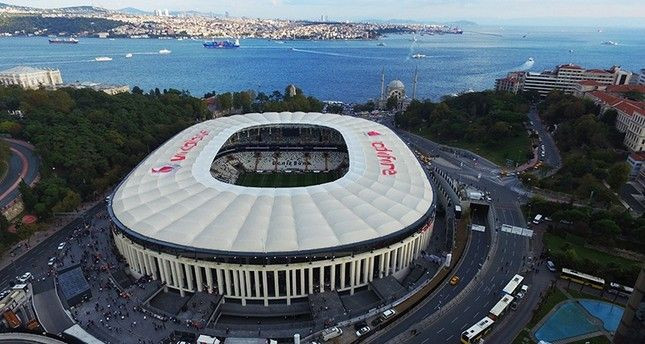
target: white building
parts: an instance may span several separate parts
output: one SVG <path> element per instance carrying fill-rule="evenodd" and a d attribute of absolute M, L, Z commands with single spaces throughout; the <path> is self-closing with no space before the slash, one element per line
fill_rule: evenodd
<path fill-rule="evenodd" d="M 51 86 L 53 87 L 63 83 L 60 71 L 57 69 L 42 69 L 24 66 L 18 66 L 13 68 L 2 71 L 0 71 L 0 85 L 17 85 L 25 88 L 36 89 L 42 87 Z"/>
<path fill-rule="evenodd" d="M 592 80 L 604 85 L 621 85 L 628 84 L 632 73 L 621 69 L 618 65 L 607 70 L 595 69 L 585 69 L 577 65 L 571 64 L 565 64 L 556 67 L 554 70 L 548 70 L 540 73 L 532 72 L 511 72 L 506 78 L 496 79 L 496 89 L 513 91 L 517 90 L 526 91 L 536 91 L 543 96 L 554 90 L 558 90 L 567 93 L 573 93 L 578 83 L 584 80 Z M 519 84 L 509 88 L 506 81 L 520 78 Z"/>

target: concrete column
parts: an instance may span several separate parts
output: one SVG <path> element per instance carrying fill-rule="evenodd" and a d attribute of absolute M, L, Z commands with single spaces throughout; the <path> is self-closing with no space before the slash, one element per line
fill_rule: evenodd
<path fill-rule="evenodd" d="M 157 280 L 158 278 L 158 267 L 156 264 L 156 260 L 154 256 L 150 255 L 148 255 L 149 263 L 151 267 L 152 272 L 152 276 L 153 280 Z"/>
<path fill-rule="evenodd" d="M 353 295 L 354 293 L 354 289 L 356 278 L 356 262 L 355 260 L 351 260 L 350 265 L 350 294 Z"/>
<path fill-rule="evenodd" d="M 250 275 L 250 271 L 246 270 L 244 272 L 245 287 L 246 285 L 245 292 L 246 290 L 245 295 L 248 297 L 252 297 L 253 292 L 252 292 Z"/>
<path fill-rule="evenodd" d="M 346 285 L 345 281 L 346 269 L 346 262 L 342 262 L 341 264 L 340 279 L 340 288 L 343 289 L 344 289 Z"/>
<path fill-rule="evenodd" d="M 262 279 L 263 293 L 264 305 L 267 306 L 268 306 L 268 287 L 267 276 L 267 272 L 266 270 L 262 270 Z"/>
<path fill-rule="evenodd" d="M 300 295 L 299 294 L 297 287 L 297 280 L 296 276 L 297 274 L 297 270 L 295 269 L 291 270 L 289 270 L 291 275 L 292 288 L 291 293 L 294 296 Z"/>
<path fill-rule="evenodd" d="M 179 283 L 180 290 L 180 294 L 182 297 L 185 296 L 185 286 L 184 273 L 184 269 L 182 266 L 183 264 L 177 261 L 175 261 L 176 266 L 177 276 Z"/>
<path fill-rule="evenodd" d="M 239 270 L 235 270 L 235 276 L 239 276 L 238 283 L 239 285 L 240 295 L 242 299 L 242 305 L 245 306 L 246 304 L 246 275 L 246 271 Z"/>
<path fill-rule="evenodd" d="M 382 253 L 379 256 L 379 278 L 383 278 L 384 273 L 385 255 L 386 254 Z"/>
<path fill-rule="evenodd" d="M 273 270 L 274 282 L 274 291 L 275 297 L 279 297 L 280 295 L 279 285 L 278 281 L 279 277 L 279 274 L 277 270 Z"/>
<path fill-rule="evenodd" d="M 384 270 L 384 276 L 388 276 L 390 271 L 391 271 L 391 251 L 389 250 L 387 251 L 386 251 L 384 255 L 385 259 L 384 260 L 384 265 L 382 266 L 383 272 Z"/>
<path fill-rule="evenodd" d="M 373 281 L 374 271 L 374 266 L 375 256 L 370 256 L 369 260 L 368 269 L 368 282 L 369 282 Z"/>
<path fill-rule="evenodd" d="M 300 290 L 302 294 L 304 294 L 306 293 L 305 282 L 305 268 L 299 268 L 300 278 Z"/>
<path fill-rule="evenodd" d="M 259 275 L 259 271 L 254 269 L 253 274 L 254 272 L 255 296 L 258 297 L 262 296 L 261 292 L 260 291 L 260 284 L 261 286 Z"/>
<path fill-rule="evenodd" d="M 192 266 L 187 263 L 184 263 L 184 270 L 186 277 L 187 286 L 186 286 L 189 291 L 194 291 L 195 289 L 193 285 L 193 271 Z"/>
<path fill-rule="evenodd" d="M 232 290 L 232 284 L 230 280 L 230 274 L 227 268 L 223 270 L 225 284 L 226 294 L 228 296 L 233 296 L 234 294 Z"/>
<path fill-rule="evenodd" d="M 141 259 L 143 263 L 143 265 L 145 269 L 145 274 L 148 275 L 152 275 L 149 263 L 146 252 L 140 252 L 141 256 Z"/>
<path fill-rule="evenodd" d="M 167 284 L 167 285 L 170 284 L 169 273 L 168 268 L 166 265 L 165 259 L 159 257 L 158 260 L 158 264 L 160 265 L 161 269 L 161 280 Z"/>
<path fill-rule="evenodd" d="M 176 287 L 179 287 L 178 276 L 176 266 L 174 263 L 174 261 L 168 260 L 168 263 L 170 267 L 170 270 L 172 278 L 172 285 Z"/>
<path fill-rule="evenodd" d="M 203 282 L 202 271 L 202 267 L 198 265 L 194 265 L 194 271 L 197 288 L 198 293 L 203 291 Z"/>
<path fill-rule="evenodd" d="M 335 286 L 335 272 L 336 264 L 332 262 L 330 274 L 330 279 L 331 279 L 330 283 L 330 287 L 333 292 L 336 289 Z"/>
<path fill-rule="evenodd" d="M 213 290 L 214 286 L 213 281 L 212 268 L 208 267 L 205 267 L 206 278 L 208 291 L 209 293 L 213 293 Z M 220 292 L 221 294 L 221 289 Z"/>
<path fill-rule="evenodd" d="M 285 270 L 286 282 L 285 280 L 286 291 L 287 305 L 290 305 L 291 303 L 291 276 L 290 270 Z"/>
<path fill-rule="evenodd" d="M 308 269 L 308 278 L 309 290 L 309 294 L 313 294 L 313 265 L 309 265 L 311 266 Z"/>
<path fill-rule="evenodd" d="M 364 259 L 363 268 L 363 283 L 366 284 L 369 282 L 369 278 L 370 274 L 369 275 L 370 267 L 371 257 L 369 257 Z"/>
<path fill-rule="evenodd" d="M 224 285 L 225 280 L 223 276 L 223 270 L 220 268 L 216 268 L 216 272 L 217 286 L 218 292 L 220 295 L 224 295 L 226 293 L 226 289 Z"/>
<path fill-rule="evenodd" d="M 319 267 L 319 276 L 320 292 L 324 292 L 324 265 Z"/>
<path fill-rule="evenodd" d="M 398 248 L 393 251 L 392 264 L 391 268 L 392 272 L 393 273 L 397 271 L 398 252 Z"/>
<path fill-rule="evenodd" d="M 231 270 L 233 277 L 233 283 L 234 295 L 237 296 L 241 296 L 240 280 L 238 272 L 238 270 Z"/>

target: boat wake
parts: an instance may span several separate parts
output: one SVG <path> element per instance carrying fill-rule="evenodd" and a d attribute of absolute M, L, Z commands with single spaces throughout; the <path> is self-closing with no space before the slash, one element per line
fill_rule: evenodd
<path fill-rule="evenodd" d="M 535 63 L 533 59 L 530 59 L 528 60 L 518 67 L 517 66 L 517 70 L 524 71 L 526 71 L 532 68 L 534 64 Z"/>
<path fill-rule="evenodd" d="M 340 57 L 352 58 L 361 59 L 371 59 L 384 60 L 388 60 L 391 58 L 377 57 L 357 55 L 354 55 L 338 53 L 328 52 L 313 50 L 293 48 L 291 48 L 291 51 L 311 54 L 331 56 Z"/>

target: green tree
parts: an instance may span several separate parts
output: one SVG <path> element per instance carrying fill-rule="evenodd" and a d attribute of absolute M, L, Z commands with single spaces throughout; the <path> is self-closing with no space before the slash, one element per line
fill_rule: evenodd
<path fill-rule="evenodd" d="M 622 162 L 617 162 L 609 169 L 608 174 L 607 182 L 613 189 L 618 190 L 623 185 L 627 182 L 629 174 L 629 167 L 626 163 Z"/>

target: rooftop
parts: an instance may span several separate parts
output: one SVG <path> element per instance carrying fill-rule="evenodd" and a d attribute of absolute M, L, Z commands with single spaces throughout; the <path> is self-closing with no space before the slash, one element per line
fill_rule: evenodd
<path fill-rule="evenodd" d="M 228 253 L 309 252 L 368 242 L 408 231 L 425 219 L 432 206 L 433 195 L 431 187 L 424 172 L 416 158 L 402 140 L 388 128 L 374 122 L 354 117 L 315 113 L 283 113 L 242 114 L 199 123 L 183 131 L 162 145 L 137 166 L 117 188 L 112 198 L 110 209 L 113 219 L 124 232 L 140 239 L 180 248 L 219 253 Z M 210 165 L 218 151 L 231 135 L 241 130 L 262 125 L 278 125 L 284 123 L 325 126 L 335 129 L 343 136 L 349 157 L 349 170 L 344 176 L 332 182 L 311 186 L 287 188 L 267 188 L 245 187 L 226 183 L 213 178 L 210 172 Z M 397 170 L 392 174 L 383 172 L 383 159 L 386 155 L 392 157 Z M 171 158 L 188 145 L 183 159 L 171 162 Z"/>

